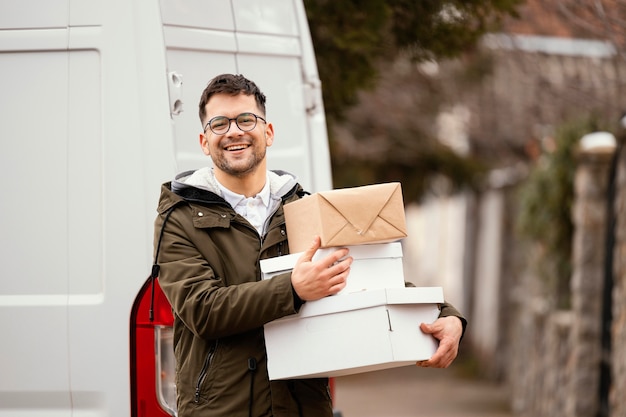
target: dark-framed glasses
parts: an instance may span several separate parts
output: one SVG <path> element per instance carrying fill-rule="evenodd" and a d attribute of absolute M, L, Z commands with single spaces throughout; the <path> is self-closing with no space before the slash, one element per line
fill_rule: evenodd
<path fill-rule="evenodd" d="M 217 116 L 209 120 L 204 129 L 205 133 L 208 127 L 214 134 L 219 135 L 226 134 L 229 130 L 231 125 L 231 121 L 235 121 L 236 125 L 240 130 L 245 132 L 253 130 L 256 126 L 258 118 L 259 119 L 266 123 L 266 119 L 253 113 L 246 112 L 248 113 L 242 113 L 234 118 L 229 118 L 225 116 Z"/>

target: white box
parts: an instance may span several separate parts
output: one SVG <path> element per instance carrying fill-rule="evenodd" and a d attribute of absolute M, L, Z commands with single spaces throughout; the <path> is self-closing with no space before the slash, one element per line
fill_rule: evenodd
<path fill-rule="evenodd" d="M 414 365 L 417 361 L 429 359 L 437 348 L 438 342 L 432 335 L 424 334 L 419 328 L 420 323 L 432 323 L 439 315 L 439 303 L 443 302 L 443 292 L 441 287 L 413 287 L 366 291 L 338 296 L 332 296 L 319 300 L 305 303 L 297 314 L 267 323 L 264 328 L 268 363 L 268 371 L 270 380 L 312 377 L 332 377 L 409 365 Z"/>
<path fill-rule="evenodd" d="M 338 294 L 344 294 L 366 290 L 392 288 L 404 288 L 405 284 L 402 257 L 402 247 L 400 241 L 390 243 L 347 246 L 349 253 L 354 259 L 346 285 Z M 296 253 L 288 255 L 260 260 L 263 279 L 268 279 L 278 274 L 292 270 L 301 253 Z M 322 258 L 332 253 L 338 248 L 324 248 L 317 251 L 313 258 L 314 261 Z"/>

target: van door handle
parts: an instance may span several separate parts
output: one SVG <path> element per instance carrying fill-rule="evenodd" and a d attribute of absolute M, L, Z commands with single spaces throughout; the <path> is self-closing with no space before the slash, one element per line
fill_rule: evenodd
<path fill-rule="evenodd" d="M 173 71 L 168 73 L 168 90 L 169 94 L 170 114 L 172 117 L 178 115 L 183 111 L 182 90 L 183 79 L 182 75 L 176 72 L 177 71 Z"/>

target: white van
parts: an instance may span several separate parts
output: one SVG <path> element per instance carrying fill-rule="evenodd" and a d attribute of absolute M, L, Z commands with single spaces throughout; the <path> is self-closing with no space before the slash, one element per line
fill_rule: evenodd
<path fill-rule="evenodd" d="M 0 213 L 1 259 L 0 300 L 0 416 L 175 416 L 173 399 L 170 308 L 158 289 L 146 282 L 152 262 L 153 227 L 160 184 L 181 171 L 208 165 L 197 141 L 201 128 L 197 108 L 200 94 L 211 77 L 224 72 L 241 73 L 255 81 L 268 96 L 267 117 L 275 124 L 276 138 L 268 153 L 270 168 L 281 168 L 296 174 L 305 188 L 312 192 L 332 187 L 326 130 L 319 80 L 303 5 L 300 0 L 0 0 L 0 172 L 4 183 Z"/>

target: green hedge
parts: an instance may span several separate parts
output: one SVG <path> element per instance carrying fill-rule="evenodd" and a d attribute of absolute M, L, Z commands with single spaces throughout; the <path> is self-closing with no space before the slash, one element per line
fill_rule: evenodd
<path fill-rule="evenodd" d="M 517 224 L 519 233 L 534 243 L 534 247 L 539 248 L 539 262 L 536 271 L 544 281 L 548 290 L 554 298 L 558 308 L 568 308 L 570 303 L 569 294 L 569 284 L 572 271 L 572 245 L 574 230 L 572 211 L 574 196 L 574 178 L 576 166 L 575 149 L 581 137 L 586 134 L 601 129 L 594 116 L 583 119 L 564 124 L 556 132 L 553 139 L 545 140 L 541 155 L 532 168 L 528 178 L 521 187 L 518 195 L 520 212 Z"/>

